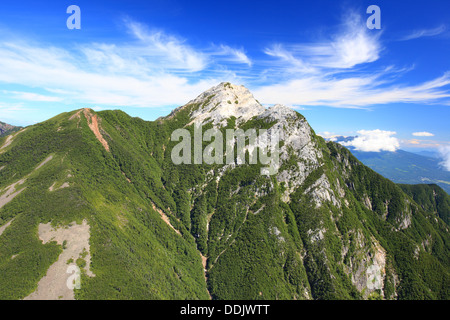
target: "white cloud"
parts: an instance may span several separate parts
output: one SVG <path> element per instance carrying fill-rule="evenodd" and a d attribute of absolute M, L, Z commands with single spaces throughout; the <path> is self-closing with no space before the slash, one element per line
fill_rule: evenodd
<path fill-rule="evenodd" d="M 271 85 L 262 86 L 254 90 L 255 95 L 261 100 L 267 103 L 279 103 L 291 105 L 324 105 L 332 107 L 345 108 L 366 108 L 375 105 L 393 103 L 432 103 L 450 97 L 450 93 L 446 87 L 450 84 L 450 73 L 446 72 L 443 76 L 415 86 L 398 85 L 384 86 L 380 86 L 381 82 L 378 78 L 383 78 L 387 77 L 386 70 L 377 74 L 370 76 L 353 77 L 342 78 L 328 77 L 323 75 L 313 76 L 306 76 L 280 83 Z"/>
<path fill-rule="evenodd" d="M 412 85 L 400 84 L 399 76 L 412 70 L 412 67 L 397 68 L 393 65 L 375 70 L 364 70 L 363 66 L 378 60 L 383 50 L 380 32 L 369 31 L 360 17 L 354 13 L 350 13 L 341 30 L 335 35 L 322 42 L 288 44 L 290 45 L 276 44 L 264 50 L 266 54 L 276 60 L 266 62 L 267 68 L 264 79 L 268 83 L 256 87 L 254 93 L 260 100 L 270 104 L 279 103 L 290 105 L 301 105 L 305 106 L 320 105 L 342 108 L 369 108 L 375 105 L 394 103 L 435 103 L 449 98 L 450 73 L 446 72 L 441 76 L 422 83 Z"/>
<path fill-rule="evenodd" d="M 301 72 L 304 73 L 316 73 L 317 69 L 313 66 L 309 64 L 302 60 L 302 58 L 293 56 L 295 55 L 291 47 L 291 50 L 286 49 L 285 47 L 280 44 L 276 44 L 269 48 L 266 48 L 264 51 L 265 54 L 279 59 L 278 66 L 285 71 L 291 73 Z"/>
<path fill-rule="evenodd" d="M 446 30 L 446 26 L 445 25 L 441 25 L 437 27 L 432 29 L 428 29 L 416 30 L 401 39 L 405 41 L 424 37 L 429 37 L 438 35 L 442 33 Z"/>
<path fill-rule="evenodd" d="M 266 48 L 264 52 L 268 55 L 279 59 L 286 64 L 286 68 L 295 68 L 295 70 L 307 73 L 315 73 L 320 71 L 325 68 L 332 69 L 349 69 L 361 64 L 368 63 L 378 60 L 382 46 L 379 40 L 381 33 L 377 33 L 369 32 L 360 16 L 354 13 L 350 12 L 347 17 L 341 31 L 325 41 L 315 43 L 286 45 L 276 44 L 270 47 Z"/>
<path fill-rule="evenodd" d="M 433 137 L 434 135 L 433 133 L 427 132 L 416 132 L 412 133 L 413 136 L 422 137 Z"/>
<path fill-rule="evenodd" d="M 208 62 L 208 57 L 200 51 L 196 50 L 192 47 L 186 44 L 184 40 L 178 38 L 172 35 L 169 35 L 162 31 L 149 30 L 146 26 L 137 22 L 127 20 L 125 23 L 130 33 L 140 41 L 141 56 L 148 56 L 166 63 L 167 68 L 175 68 L 192 72 L 199 71 L 205 68 Z"/>
<path fill-rule="evenodd" d="M 362 130 L 358 131 L 358 136 L 351 141 L 344 142 L 340 143 L 345 146 L 350 146 L 355 147 L 356 150 L 367 152 L 372 152 L 389 151 L 393 152 L 397 150 L 400 146 L 399 140 L 395 137 L 392 137 L 397 133 L 393 131 L 386 131 L 377 129 L 375 130 Z"/>
<path fill-rule="evenodd" d="M 126 41 L 105 43 L 86 43 L 67 48 L 55 47 L 27 39 L 18 40 L 0 40 L 0 83 L 20 85 L 20 89 L 9 93 L 22 101 L 54 102 L 63 101 L 66 106 L 83 104 L 109 108 L 122 106 L 147 107 L 178 106 L 191 100 L 194 96 L 222 81 L 238 82 L 247 85 L 262 103 L 301 106 L 323 105 L 341 108 L 365 108 L 380 104 L 395 103 L 434 103 L 449 98 L 450 72 L 427 82 L 411 85 L 390 82 L 406 71 L 392 66 L 368 71 L 365 66 L 379 59 L 383 49 L 379 32 L 368 32 L 364 22 L 357 15 L 351 15 L 338 32 L 327 39 L 317 42 L 287 45 L 277 44 L 265 49 L 266 58 L 251 59 L 243 48 L 234 48 L 225 44 L 217 45 L 212 44 L 202 48 L 189 44 L 187 40 L 160 30 L 152 30 L 142 24 L 129 20 L 124 21 L 127 32 L 133 37 Z"/>
<path fill-rule="evenodd" d="M 2 92 L 8 95 L 12 95 L 13 98 L 17 100 L 23 100 L 37 102 L 58 102 L 63 100 L 62 98 L 54 96 L 45 95 L 29 92 L 8 91 L 4 91 Z"/>
<path fill-rule="evenodd" d="M 321 132 L 316 135 L 318 135 L 326 139 L 329 139 L 335 137 L 335 134 L 327 131 L 323 131 L 325 132 Z"/>
<path fill-rule="evenodd" d="M 49 47 L 48 45 L 26 40 L 0 41 L 0 83 L 14 84 L 29 88 L 34 92 L 10 91 L 11 97 L 25 101 L 54 102 L 63 101 L 69 104 L 89 104 L 112 107 L 118 106 L 145 107 L 178 106 L 191 100 L 194 96 L 222 81 L 236 81 L 237 76 L 220 62 L 240 63 L 249 66 L 252 62 L 242 49 L 235 49 L 229 46 L 209 46 L 205 49 L 197 49 L 189 45 L 187 41 L 161 31 L 150 30 L 144 25 L 128 20 L 124 22 L 128 32 L 133 36 L 134 41 L 119 43 L 87 43 L 68 48 Z"/>
<path fill-rule="evenodd" d="M 440 162 L 440 165 L 446 169 L 444 170 L 450 171 L 450 146 L 442 146 L 438 149 L 443 162 Z"/>
<path fill-rule="evenodd" d="M 89 49 L 81 47 L 79 51 L 69 51 L 64 49 L 48 47 L 34 43 L 27 44 L 18 42 L 0 42 L 0 82 L 19 85 L 55 93 L 52 99 L 41 94 L 22 93 L 16 92 L 16 95 L 21 95 L 24 100 L 55 101 L 62 97 L 68 102 L 115 106 L 159 107 L 166 105 L 180 105 L 192 99 L 192 93 L 201 92 L 216 84 L 218 79 L 200 79 L 193 81 L 188 77 L 177 73 L 182 67 L 174 62 L 153 61 L 150 57 L 143 53 L 140 47 L 122 47 L 114 45 L 95 44 Z M 191 63 L 184 71 L 191 69 L 196 65 Z M 178 68 L 177 72 L 171 69 Z"/>

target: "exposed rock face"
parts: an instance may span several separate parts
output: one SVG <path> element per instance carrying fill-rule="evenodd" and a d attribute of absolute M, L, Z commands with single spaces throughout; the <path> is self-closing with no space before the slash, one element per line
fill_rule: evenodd
<path fill-rule="evenodd" d="M 320 207 L 324 201 L 331 202 L 335 207 L 340 207 L 341 205 L 338 199 L 336 198 L 326 175 L 322 175 L 314 184 L 305 191 L 307 193 L 309 192 L 312 196 L 316 204 L 316 207 Z"/>
<path fill-rule="evenodd" d="M 196 109 L 190 114 L 191 123 L 211 123 L 215 126 L 220 127 L 227 125 L 227 119 L 236 118 L 236 126 L 254 118 L 273 124 L 268 133 L 277 133 L 281 141 L 279 170 L 276 178 L 279 183 L 284 183 L 284 190 L 281 196 L 283 202 L 289 203 L 291 194 L 304 184 L 310 174 L 324 165 L 323 160 L 324 156 L 319 147 L 317 139 L 307 121 L 299 114 L 290 108 L 279 104 L 269 108 L 265 108 L 258 103 L 245 87 L 223 83 L 202 94 L 194 100 L 190 101 L 186 106 L 196 105 Z M 357 248 L 351 254 L 348 252 L 350 244 L 343 245 L 342 258 L 342 263 L 353 284 L 366 299 L 374 291 L 380 292 L 382 297 L 385 276 L 386 256 L 385 251 L 375 239 L 367 239 L 361 230 L 353 230 L 356 236 L 355 241 L 352 245 Z M 338 178 L 332 185 L 327 175 L 323 173 L 310 185 L 304 191 L 315 204 L 316 209 L 321 207 L 326 203 L 337 208 L 340 212 L 343 202 L 348 208 L 349 204 L 344 186 Z M 328 230 L 320 224 L 320 228 L 306 230 L 309 240 L 313 245 L 322 246 L 328 232 L 337 232 L 337 226 L 332 230 Z M 343 176 L 348 177 L 352 169 L 348 158 L 338 154 L 337 158 L 343 165 L 344 169 Z M 226 170 L 233 169 L 236 165 L 226 165 L 217 172 L 210 172 L 212 180 L 215 175 L 218 182 Z M 372 210 L 371 200 L 366 194 L 361 201 L 367 209 Z M 410 222 L 406 214 L 404 219 L 399 222 L 400 228 L 406 228 Z M 257 199 L 266 196 L 266 192 L 260 190 L 254 194 Z M 271 233 L 281 237 L 277 227 L 271 227 Z M 239 188 L 229 194 L 233 196 L 239 192 Z M 330 262 L 325 255 L 325 263 Z"/>
<path fill-rule="evenodd" d="M 222 83 L 206 91 L 196 98 L 188 103 L 187 105 L 199 105 L 198 109 L 192 112 L 191 117 L 195 123 L 207 123 L 211 122 L 215 125 L 224 126 L 227 124 L 227 119 L 235 116 L 237 124 L 244 122 L 264 112 L 265 108 L 258 102 L 256 100 L 248 89 L 243 86 L 238 86 L 227 83 Z"/>

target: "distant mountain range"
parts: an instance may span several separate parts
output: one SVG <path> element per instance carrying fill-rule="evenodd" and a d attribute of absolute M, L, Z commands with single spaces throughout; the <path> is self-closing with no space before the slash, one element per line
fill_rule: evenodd
<path fill-rule="evenodd" d="M 427 151 L 419 151 L 415 152 L 409 151 L 411 152 L 415 154 L 416 154 L 427 157 L 435 158 L 439 158 L 440 156 L 439 152 Z"/>
<path fill-rule="evenodd" d="M 357 150 L 351 146 L 347 147 L 356 158 L 375 171 L 394 182 L 401 184 L 437 184 L 450 195 L 450 172 L 443 169 L 440 164 L 440 160 L 437 153 L 430 152 L 426 151 L 414 153 L 402 150 L 398 150 L 394 152 L 387 151 L 375 152 L 366 152 Z M 355 137 L 335 137 L 334 141 L 338 143 L 351 141 Z"/>
<path fill-rule="evenodd" d="M 407 184 L 436 184 L 443 188 L 446 192 L 450 194 L 450 172 L 444 170 L 439 164 L 440 160 L 432 157 L 427 157 L 401 150 L 393 152 L 381 151 L 383 152 L 363 152 L 355 150 L 350 150 L 360 161 L 380 174 L 396 183 Z"/>

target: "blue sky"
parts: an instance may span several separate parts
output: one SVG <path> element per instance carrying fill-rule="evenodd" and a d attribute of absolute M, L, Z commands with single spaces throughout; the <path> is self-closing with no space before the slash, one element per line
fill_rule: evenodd
<path fill-rule="evenodd" d="M 445 0 L 413 1 L 283 1 L 177 1 L 173 0 L 141 1 L 81 1 L 35 1 L 21 0 L 0 4 L 0 121 L 18 125 L 27 125 L 42 121 L 60 113 L 88 106 L 96 110 L 121 109 L 133 116 L 154 120 L 220 82 L 226 81 L 247 86 L 264 106 L 279 103 L 294 107 L 306 117 L 316 132 L 329 138 L 335 135 L 359 135 L 370 148 L 377 150 L 402 149 L 413 150 L 450 148 L 450 2 Z M 66 8 L 73 3 L 81 8 L 81 30 L 68 30 Z M 381 10 L 381 30 L 367 29 L 368 5 L 378 5 Z"/>

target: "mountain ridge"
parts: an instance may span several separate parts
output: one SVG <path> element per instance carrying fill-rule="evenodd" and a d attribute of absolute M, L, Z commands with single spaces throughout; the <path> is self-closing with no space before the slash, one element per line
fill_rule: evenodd
<path fill-rule="evenodd" d="M 398 186 L 365 166 L 343 147 L 318 137 L 302 115 L 281 105 L 266 109 L 248 95 L 234 103 L 226 96 L 216 114 L 211 90 L 164 117 L 150 122 L 129 116 L 121 111 L 74 110 L 30 127 L 15 136 L 0 156 L 0 197 L 7 190 L 21 191 L 0 209 L 0 281 L 0 299 L 21 299 L 35 292 L 41 280 L 66 248 L 58 243 L 43 243 L 35 231 L 50 222 L 55 229 L 85 221 L 90 229 L 89 247 L 90 261 L 81 255 L 73 255 L 73 263 L 81 269 L 81 289 L 74 289 L 75 299 L 394 299 L 448 299 L 449 264 L 448 226 L 430 206 L 421 206 Z M 204 124 L 205 130 L 215 126 L 219 130 L 242 127 L 284 132 L 280 145 L 280 163 L 276 175 L 266 176 L 259 174 L 263 163 L 234 165 L 225 164 L 175 165 L 171 160 L 171 153 L 177 143 L 170 138 L 174 130 L 184 128 L 193 133 L 195 118 Z M 229 91 L 240 86 L 223 83 L 211 89 Z M 237 106 L 249 111 L 232 115 L 224 109 Z M 22 184 L 14 184 L 26 177 Z M 95 276 L 89 277 L 88 268 Z"/>

